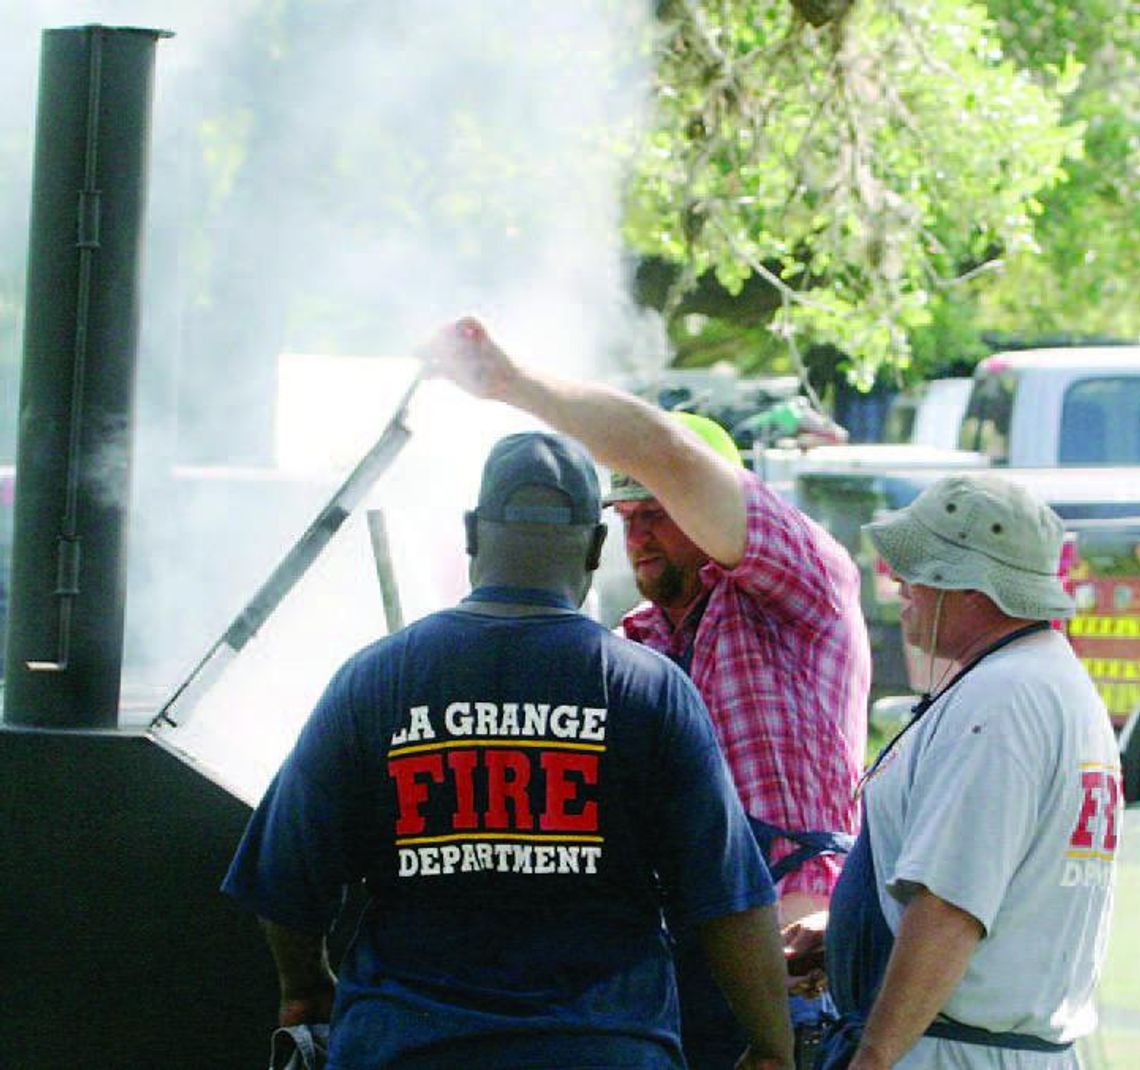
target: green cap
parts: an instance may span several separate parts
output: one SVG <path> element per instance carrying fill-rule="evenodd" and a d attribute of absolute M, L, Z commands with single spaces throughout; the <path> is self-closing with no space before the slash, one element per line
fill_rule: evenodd
<path fill-rule="evenodd" d="M 744 462 L 736 445 L 728 431 L 718 423 L 710 418 L 689 412 L 671 411 L 668 415 L 693 431 L 718 454 L 737 467 L 744 467 Z M 602 504 L 609 505 L 619 501 L 649 500 L 655 496 L 639 483 L 623 472 L 613 471 L 610 478 L 610 489 Z"/>

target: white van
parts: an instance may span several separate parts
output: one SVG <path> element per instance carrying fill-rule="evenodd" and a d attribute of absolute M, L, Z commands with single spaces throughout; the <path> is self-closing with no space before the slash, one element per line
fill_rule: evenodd
<path fill-rule="evenodd" d="M 993 464 L 1015 467 L 1140 465 L 1140 346 L 1094 346 L 997 353 L 976 366 L 972 388 L 957 443 L 961 448 L 985 453 Z"/>

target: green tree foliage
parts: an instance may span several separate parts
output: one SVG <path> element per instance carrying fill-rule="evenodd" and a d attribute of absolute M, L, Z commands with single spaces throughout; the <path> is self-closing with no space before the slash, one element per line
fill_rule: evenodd
<path fill-rule="evenodd" d="M 1068 180 L 1044 192 L 1036 232 L 1039 255 L 1012 256 L 1003 278 L 979 295 L 978 314 L 988 326 L 1007 331 L 1053 334 L 1092 334 L 1130 338 L 1140 337 L 1140 308 L 1135 299 L 1134 280 L 1140 277 L 1140 250 L 1134 236 L 1140 232 L 1140 5 L 1133 0 L 1091 0 L 1077 5 L 1053 0 L 990 0 L 989 7 L 1007 55 L 1051 92 L 1067 70 L 1081 70 L 1075 91 L 1065 96 L 1064 120 L 1084 128 L 1083 155 L 1065 164 Z"/>
<path fill-rule="evenodd" d="M 1055 61 L 1049 77 L 1034 77 L 1008 54 L 984 6 L 951 0 L 857 0 L 845 12 L 815 27 L 789 0 L 672 0 L 660 5 L 661 37 L 653 126 L 629 193 L 626 237 L 640 252 L 680 266 L 666 311 L 682 310 L 684 290 L 711 272 L 727 291 L 738 294 L 752 276 L 760 276 L 779 300 L 770 326 L 793 347 L 825 341 L 850 354 L 852 381 L 868 387 L 883 368 L 906 369 L 914 333 L 938 321 L 939 304 L 960 301 L 962 292 L 1011 258 L 1038 249 L 1043 198 L 1068 176 L 1065 169 L 1080 152 L 1083 123 L 1063 110 L 1078 72 L 1067 51 Z"/>
<path fill-rule="evenodd" d="M 549 131 L 560 111 L 508 86 L 498 109 L 480 113 L 440 93 L 416 111 L 414 143 L 403 132 L 405 84 L 378 98 L 353 90 L 354 67 L 341 63 L 331 78 L 327 61 L 371 40 L 411 40 L 426 14 L 415 4 L 379 9 L 363 0 L 264 0 L 247 9 L 243 31 L 212 61 L 214 81 L 180 97 L 195 115 L 177 174 L 189 222 L 180 237 L 189 352 L 195 368 L 222 366 L 245 345 L 364 351 L 406 302 L 338 281 L 368 276 L 329 259 L 340 249 L 414 263 L 419 249 L 447 248 L 455 269 L 437 283 L 451 294 L 470 280 L 519 269 L 548 221 L 542 197 L 609 198 L 610 188 L 588 182 L 598 156 L 628 153 L 635 159 L 624 206 L 624 238 L 640 261 L 639 289 L 668 314 L 680 364 L 732 359 L 749 370 L 786 370 L 818 353 L 845 354 L 852 382 L 909 377 L 982 353 L 982 333 L 1138 335 L 1140 309 L 1131 294 L 1140 264 L 1140 2 L 1116 0 L 657 0 L 649 129 L 642 133 L 614 126 L 599 110 L 583 128 L 553 131 L 552 140 L 577 147 L 557 174 L 520 130 Z M 622 60 L 574 48 L 576 33 L 538 33 L 520 57 L 517 39 L 479 31 L 449 36 L 447 75 L 470 87 L 497 83 L 525 62 L 519 86 L 542 85 L 542 72 L 572 65 L 585 85 L 610 77 Z M 23 273 L 29 124 L 24 119 L 0 136 L 0 370 L 17 360 Z M 628 41 L 642 8 L 612 0 L 613 41 Z M 275 248 L 273 286 L 262 281 L 261 262 L 285 220 L 300 221 Z M 512 10 L 555 12 L 573 24 L 575 7 L 533 0 Z M 267 218 L 253 210 L 270 202 L 286 206 Z"/>

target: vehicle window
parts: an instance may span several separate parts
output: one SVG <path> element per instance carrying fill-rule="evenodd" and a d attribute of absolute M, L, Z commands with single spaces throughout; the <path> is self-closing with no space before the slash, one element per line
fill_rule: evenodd
<path fill-rule="evenodd" d="M 1015 374 L 1008 372 L 982 376 L 977 379 L 969 399 L 959 433 L 959 448 L 973 450 L 986 454 L 994 465 L 1007 464 L 1011 414 L 1018 380 Z"/>
<path fill-rule="evenodd" d="M 882 440 L 887 443 L 903 444 L 912 442 L 916 418 L 918 401 L 912 396 L 899 394 L 892 402 L 888 409 L 884 425 Z"/>
<path fill-rule="evenodd" d="M 1066 392 L 1062 412 L 1058 458 L 1061 464 L 1107 465 L 1140 464 L 1140 376 L 1119 376 L 1080 380 L 1073 383 Z"/>

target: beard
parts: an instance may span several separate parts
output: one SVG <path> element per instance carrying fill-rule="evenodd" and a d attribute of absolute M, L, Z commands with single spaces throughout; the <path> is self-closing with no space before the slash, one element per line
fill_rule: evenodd
<path fill-rule="evenodd" d="M 660 573 L 652 578 L 635 577 L 636 586 L 641 595 L 658 606 L 671 607 L 686 600 L 689 583 L 685 573 L 676 565 L 671 562 L 666 562 Z"/>

